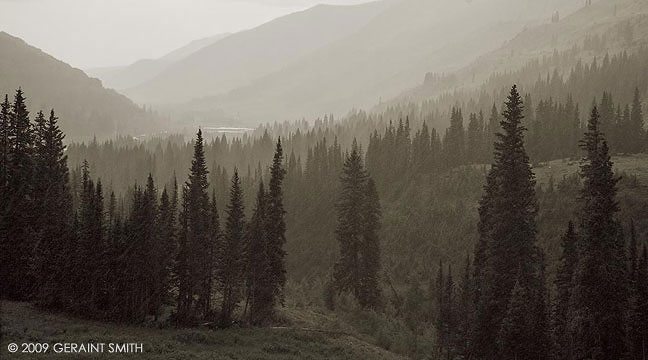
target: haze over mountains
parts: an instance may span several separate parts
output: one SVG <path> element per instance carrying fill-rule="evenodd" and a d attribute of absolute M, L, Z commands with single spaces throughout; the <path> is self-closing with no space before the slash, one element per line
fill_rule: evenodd
<path fill-rule="evenodd" d="M 20 86 L 28 98 L 28 108 L 33 113 L 39 110 L 46 112 L 54 108 L 60 119 L 60 123 L 68 138 L 90 137 L 94 135 L 103 136 L 150 131 L 156 127 L 157 121 L 155 117 L 138 106 L 126 97 L 112 90 L 105 89 L 99 80 L 90 78 L 82 71 L 60 61 L 17 38 L 0 31 L 0 95 L 8 94 L 11 99 Z"/>
<path fill-rule="evenodd" d="M 613 55 L 625 51 L 630 52 L 648 44 L 648 3 L 634 0 L 618 0 L 616 1 L 595 1 L 591 5 L 581 7 L 573 13 L 556 20 L 525 29 L 498 48 L 482 55 L 463 68 L 442 79 L 431 74 L 418 86 L 403 93 L 378 107 L 383 109 L 388 106 L 400 103 L 424 101 L 444 93 L 460 90 L 465 92 L 499 90 L 492 87 L 502 85 L 492 81 L 494 75 L 512 73 L 536 61 L 535 72 L 526 70 L 524 78 L 508 79 L 521 85 L 535 82 L 537 78 L 555 70 L 564 76 L 579 61 L 590 62 L 597 56 L 600 60 L 607 55 Z M 547 61 L 542 65 L 544 59 L 550 60 L 554 57 L 563 55 L 568 52 L 567 60 L 557 60 Z"/>
<path fill-rule="evenodd" d="M 384 1 L 352 6 L 339 6 L 321 5 L 276 19 L 251 30 L 239 32 L 200 50 L 175 64 L 153 79 L 131 89 L 125 90 L 125 94 L 138 102 L 152 104 L 178 103 L 185 102 L 194 98 L 220 94 L 245 85 L 258 78 L 274 72 L 304 56 L 357 30 L 386 8 L 390 2 Z"/>
<path fill-rule="evenodd" d="M 470 2 L 445 0 L 385 0 L 352 6 L 321 5 L 277 19 L 253 29 L 229 35 L 220 35 L 198 40 L 159 59 L 138 61 L 131 66 L 88 70 L 89 75 L 101 78 L 104 87 L 117 89 L 141 105 L 153 105 L 172 120 L 154 126 L 154 116 L 144 111 L 127 98 L 102 87 L 99 82 L 6 34 L 1 37 L 0 48 L 6 54 L 0 62 L 0 91 L 11 92 L 22 85 L 37 109 L 54 106 L 61 114 L 64 128 L 71 137 L 170 130 L 175 131 L 193 125 L 238 126 L 252 127 L 261 123 L 312 118 L 327 113 L 343 115 L 354 108 L 370 109 L 378 104 L 386 105 L 412 101 L 421 101 L 445 92 L 464 88 L 477 89 L 496 72 L 511 71 L 533 59 L 582 44 L 585 38 L 593 34 L 605 35 L 610 42 L 618 37 L 617 45 L 604 47 L 605 51 L 629 47 L 622 40 L 625 23 L 636 23 L 633 44 L 648 37 L 648 28 L 645 24 L 646 5 L 635 0 L 597 1 L 586 9 L 580 0 L 475 0 Z M 454 81 L 442 85 L 428 81 L 421 85 L 427 73 L 452 74 Z M 593 57 L 592 50 L 583 52 L 578 56 Z M 557 11 L 561 21 L 550 21 Z M 62 71 L 49 71 L 58 66 Z"/>
<path fill-rule="evenodd" d="M 182 103 L 194 99 L 190 104 L 195 116 L 212 119 L 217 116 L 222 123 L 254 125 L 261 122 L 309 117 L 327 112 L 342 114 L 355 107 L 364 108 L 394 96 L 420 82 L 427 71 L 446 72 L 461 68 L 478 56 L 499 47 L 525 27 L 548 21 L 555 11 L 570 12 L 581 6 L 581 1 L 514 1 L 510 0 L 448 1 L 401 0 L 352 6 L 318 6 L 303 12 L 287 16 L 246 32 L 236 34 L 203 49 L 170 67 L 152 80 L 123 92 L 138 102 L 148 104 Z M 301 36 L 295 38 L 297 30 Z"/>
<path fill-rule="evenodd" d="M 90 76 L 101 79 L 104 86 L 118 90 L 121 90 L 136 86 L 153 78 L 161 73 L 171 65 L 212 44 L 230 35 L 229 33 L 225 33 L 196 40 L 157 59 L 144 59 L 127 66 L 117 66 L 113 67 L 88 69 L 84 71 Z"/>

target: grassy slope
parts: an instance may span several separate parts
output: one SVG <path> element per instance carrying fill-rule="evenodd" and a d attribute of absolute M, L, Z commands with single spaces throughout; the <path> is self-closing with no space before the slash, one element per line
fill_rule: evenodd
<path fill-rule="evenodd" d="M 149 359 L 369 359 L 399 359 L 400 357 L 368 343 L 340 329 L 335 320 L 326 315 L 304 310 L 289 311 L 285 314 L 293 323 L 294 327 L 280 328 L 213 330 L 205 329 L 158 329 L 82 320 L 62 315 L 43 312 L 26 303 L 2 301 L 2 335 L 0 341 L 0 359 L 20 359 L 43 358 L 51 359 L 100 358 L 108 356 L 112 359 L 126 358 Z M 144 344 L 144 354 L 101 354 L 73 356 L 69 354 L 58 354 L 51 353 L 38 355 L 24 354 L 8 354 L 7 345 L 12 342 L 16 343 L 31 342 L 47 342 L 51 345 L 58 342 L 90 343 L 124 343 L 135 342 Z"/>

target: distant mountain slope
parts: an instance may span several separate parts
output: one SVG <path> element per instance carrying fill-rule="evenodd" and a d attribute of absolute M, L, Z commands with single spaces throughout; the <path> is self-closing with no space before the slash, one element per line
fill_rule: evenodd
<path fill-rule="evenodd" d="M 139 86 L 124 91 L 124 93 L 139 103 L 152 104 L 185 102 L 193 98 L 219 94 L 247 84 L 256 79 L 281 69 L 299 58 L 352 33 L 363 26 L 394 1 L 390 0 L 351 6 L 341 6 L 321 5 L 276 19 L 253 29 L 234 34 L 193 54 L 172 66 L 155 78 Z"/>
<path fill-rule="evenodd" d="M 88 78 L 83 71 L 71 67 L 23 41 L 4 32 L 0 32 L 0 94 L 12 97 L 17 87 L 22 87 L 27 97 L 29 110 L 33 113 L 41 109 L 45 111 L 54 108 L 60 118 L 61 125 L 69 138 L 99 135 L 97 136 L 112 135 L 116 133 L 137 133 L 150 130 L 154 125 L 154 117 L 134 104 L 131 100 L 113 91 L 103 88 L 99 80 Z"/>
<path fill-rule="evenodd" d="M 106 87 L 120 90 L 136 86 L 153 78 L 161 73 L 174 63 L 183 59 L 199 50 L 216 42 L 230 35 L 226 33 L 196 40 L 157 59 L 144 59 L 127 66 L 120 66 L 90 69 L 84 70 L 89 76 L 99 78 Z"/>
<path fill-rule="evenodd" d="M 392 97 L 420 82 L 427 71 L 449 72 L 461 68 L 480 55 L 497 48 L 528 25 L 549 19 L 556 10 L 568 11 L 576 8 L 581 0 L 475 0 L 470 2 L 449 0 L 402 0 L 383 12 L 358 31 L 309 55 L 273 74 L 224 95 L 191 102 L 191 108 L 208 114 L 220 112 L 235 115 L 233 122 L 253 124 L 261 121 L 288 120 L 331 112 L 341 114 L 352 108 L 365 108 Z"/>
<path fill-rule="evenodd" d="M 555 70 L 561 73 L 572 68 L 579 59 L 589 63 L 595 57 L 601 58 L 608 54 L 614 54 L 624 51 L 630 51 L 648 45 L 648 3 L 644 1 L 630 0 L 595 0 L 592 5 L 582 7 L 571 15 L 562 17 L 560 21 L 543 24 L 525 29 L 499 48 L 483 55 L 465 67 L 444 77 L 428 75 L 422 84 L 403 93 L 378 107 L 383 109 L 387 106 L 399 103 L 423 101 L 447 92 L 464 91 L 491 91 L 501 85 L 498 74 L 512 73 L 532 62 L 542 63 L 543 58 L 551 59 L 559 54 L 569 54 L 552 61 L 546 61 L 547 66 L 532 66 L 520 77 L 511 80 L 521 84 L 534 82 L 537 78 Z"/>

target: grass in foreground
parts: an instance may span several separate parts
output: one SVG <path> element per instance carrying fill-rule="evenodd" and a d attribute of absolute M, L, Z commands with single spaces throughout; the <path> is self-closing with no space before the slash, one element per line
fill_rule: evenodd
<path fill-rule="evenodd" d="M 316 313 L 303 314 L 297 313 L 294 317 L 298 319 L 295 327 L 212 330 L 200 328 L 184 329 L 157 329 L 118 324 L 89 321 L 41 311 L 27 303 L 2 301 L 0 316 L 1 324 L 0 355 L 1 359 L 158 359 L 401 359 L 398 355 L 388 352 L 345 332 L 310 328 L 300 320 L 307 316 L 311 318 L 321 316 Z M 103 353 L 95 354 L 56 354 L 51 350 L 54 343 L 143 343 L 143 353 L 117 354 L 107 352 L 107 344 Z M 49 343 L 50 349 L 47 354 L 35 354 L 9 353 L 7 344 L 14 343 L 19 345 L 31 342 Z M 292 317 L 289 310 L 287 316 Z"/>

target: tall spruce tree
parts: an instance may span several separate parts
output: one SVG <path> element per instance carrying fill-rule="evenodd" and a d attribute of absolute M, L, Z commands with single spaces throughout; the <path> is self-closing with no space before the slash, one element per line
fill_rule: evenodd
<path fill-rule="evenodd" d="M 634 325 L 631 329 L 630 337 L 632 346 L 632 358 L 644 360 L 648 358 L 648 251 L 645 244 L 638 261 L 636 281 L 634 284 L 635 301 L 633 307 L 631 320 Z"/>
<path fill-rule="evenodd" d="M 637 153 L 646 149 L 646 131 L 644 128 L 643 112 L 640 97 L 639 89 L 635 88 L 634 98 L 633 99 L 628 126 L 629 130 L 627 134 L 630 138 L 623 140 L 629 142 L 628 146 L 628 150 L 633 153 Z"/>
<path fill-rule="evenodd" d="M 270 245 L 268 239 L 268 232 L 266 231 L 268 219 L 267 215 L 268 207 L 267 202 L 268 198 L 264 188 L 263 181 L 259 186 L 255 207 L 253 213 L 246 236 L 246 247 L 245 251 L 246 261 L 245 265 L 246 273 L 246 309 L 249 305 L 249 322 L 254 325 L 261 325 L 265 319 L 272 314 L 275 294 L 275 285 L 273 281 L 274 278 L 270 261 Z"/>
<path fill-rule="evenodd" d="M 334 281 L 338 291 L 351 291 L 362 307 L 374 307 L 378 305 L 380 290 L 378 286 L 378 275 L 380 268 L 380 248 L 377 233 L 379 225 L 380 212 L 379 201 L 375 186 L 364 168 L 361 151 L 355 139 L 352 145 L 351 152 L 347 154 L 340 179 L 341 185 L 341 193 L 336 204 L 337 214 L 337 220 L 336 237 L 340 244 L 340 258 L 335 265 L 334 272 Z"/>
<path fill-rule="evenodd" d="M 219 323 L 221 327 L 228 327 L 232 325 L 233 321 L 233 314 L 236 307 L 242 296 L 242 287 L 244 279 L 243 275 L 244 257 L 243 251 L 244 247 L 246 222 L 245 221 L 243 193 L 241 186 L 241 180 L 236 168 L 231 182 L 230 197 L 229 203 L 226 210 L 227 217 L 226 219 L 224 236 L 217 251 L 218 257 L 216 274 L 219 290 L 222 295 L 222 302 Z"/>
<path fill-rule="evenodd" d="M 9 203 L 9 186 L 8 181 L 9 177 L 10 155 L 10 127 L 11 105 L 9 102 L 8 95 L 5 95 L 4 101 L 0 106 L 0 278 L 8 279 L 10 275 L 10 269 L 8 265 L 11 261 L 12 248 L 13 242 L 9 240 L 9 231 L 8 227 L 9 221 L 8 217 Z M 0 285 L 2 291 L 3 297 L 7 295 L 8 286 L 6 285 Z"/>
<path fill-rule="evenodd" d="M 340 179 L 341 183 L 341 194 L 336 205 L 337 213 L 337 220 L 336 236 L 340 246 L 340 258 L 334 268 L 334 278 L 338 291 L 351 291 L 358 300 L 361 296 L 360 292 L 361 274 L 359 254 L 361 243 L 362 215 L 362 205 L 364 201 L 364 190 L 367 181 L 368 175 L 363 166 L 361 153 L 356 140 L 353 141 L 351 152 L 347 153 Z"/>
<path fill-rule="evenodd" d="M 364 202 L 362 208 L 362 240 L 359 251 L 360 255 L 361 278 L 360 283 L 361 288 L 359 301 L 362 306 L 368 308 L 376 308 L 381 302 L 380 282 L 381 260 L 380 241 L 378 236 L 378 232 L 380 228 L 381 212 L 380 202 L 375 183 L 373 179 L 369 177 L 365 186 L 364 193 Z"/>
<path fill-rule="evenodd" d="M 635 359 L 644 359 L 648 327 L 648 293 L 646 293 L 648 284 L 648 278 L 646 278 L 646 269 L 641 268 L 646 266 L 645 259 L 638 252 L 638 248 L 636 230 L 632 219 L 630 225 L 629 264 L 628 272 L 629 276 L 629 298 L 628 327 L 627 329 L 630 342 L 630 358 Z"/>
<path fill-rule="evenodd" d="M 570 313 L 570 304 L 572 292 L 574 274 L 578 261 L 577 238 L 573 222 L 570 220 L 566 231 L 561 240 L 562 250 L 560 261 L 554 282 L 556 291 L 553 315 L 552 319 L 553 341 L 553 346 L 552 357 L 557 360 L 571 359 L 570 347 L 572 342 L 569 331 Z"/>
<path fill-rule="evenodd" d="M 199 128 L 194 144 L 194 153 L 189 175 L 183 189 L 183 214 L 181 214 L 182 230 L 179 253 L 180 273 L 179 280 L 184 282 L 178 285 L 182 289 L 179 293 L 178 309 L 181 322 L 185 322 L 193 319 L 204 318 L 210 312 L 211 286 L 213 267 L 214 242 L 210 235 L 210 210 L 208 190 L 209 185 L 207 179 L 208 171 L 206 165 L 202 132 Z"/>
<path fill-rule="evenodd" d="M 475 277 L 476 327 L 472 344 L 474 355 L 481 359 L 496 359 L 507 358 L 513 353 L 508 349 L 492 345 L 498 343 L 497 337 L 508 313 L 518 311 L 509 307 L 519 303 L 511 300 L 514 286 L 520 287 L 522 293 L 532 296 L 544 295 L 545 288 L 541 276 L 541 251 L 535 246 L 536 228 L 535 219 L 537 211 L 534 186 L 535 181 L 524 146 L 523 139 L 525 128 L 521 125 L 523 105 L 517 87 L 513 86 L 506 102 L 501 123 L 502 132 L 497 134 L 498 140 L 495 144 L 495 161 L 488 175 L 479 211 L 480 215 L 479 232 L 480 237 L 475 256 Z M 536 354 L 537 349 L 541 348 L 538 336 L 525 336 L 519 344 L 520 352 L 513 352 L 522 358 L 545 358 L 547 354 Z M 518 326 L 546 333 L 547 329 L 539 328 L 535 320 L 526 317 L 525 323 Z M 525 314 L 537 314 L 537 305 L 532 302 L 523 302 Z"/>
<path fill-rule="evenodd" d="M 33 132 L 25 102 L 24 94 L 20 88 L 16 92 L 9 116 L 8 131 L 9 141 L 7 175 L 7 201 L 4 224 L 4 237 L 3 242 L 8 250 L 8 256 L 4 259 L 1 272 L 3 280 L 1 283 L 3 295 L 14 299 L 26 299 L 30 296 L 31 288 L 34 283 L 33 279 L 31 251 L 34 243 L 34 238 L 32 218 L 33 212 L 32 184 L 33 166 Z"/>
<path fill-rule="evenodd" d="M 159 290 L 156 294 L 155 299 L 158 307 L 170 300 L 172 287 L 171 287 L 174 256 L 176 253 L 177 230 L 176 219 L 176 204 L 173 202 L 177 192 L 177 187 L 174 189 L 173 194 L 169 196 L 166 186 L 162 192 L 160 200 L 158 220 L 159 232 L 158 238 L 160 243 L 158 247 L 158 273 L 156 277 L 159 281 Z"/>
<path fill-rule="evenodd" d="M 11 105 L 9 102 L 8 95 L 5 95 L 4 101 L 0 105 L 0 216 L 3 216 L 5 210 L 7 205 L 8 196 L 7 187 L 9 162 L 10 138 L 10 127 Z"/>
<path fill-rule="evenodd" d="M 41 305 L 49 307 L 62 308 L 61 299 L 65 298 L 62 292 L 65 275 L 62 271 L 67 261 L 66 256 L 69 252 L 71 246 L 69 237 L 72 223 L 72 200 L 70 191 L 67 159 L 63 142 L 64 136 L 57 123 L 58 119 L 52 109 L 47 120 L 39 113 L 40 122 L 36 132 L 34 162 L 35 167 L 34 180 L 34 225 L 37 242 L 35 248 L 34 268 L 36 277 L 36 283 L 34 296 Z"/>
<path fill-rule="evenodd" d="M 577 359 L 619 359 L 626 355 L 627 347 L 625 316 L 627 308 L 627 282 L 625 249 L 621 227 L 616 217 L 619 208 L 616 198 L 618 179 L 614 176 L 612 163 L 604 136 L 599 127 L 599 111 L 594 105 L 587 127 L 587 131 L 580 145 L 585 152 L 581 167 L 581 175 L 584 185 L 581 195 L 581 203 L 578 246 L 579 252 L 579 261 L 575 274 L 573 296 L 573 322 L 572 336 L 574 340 L 573 356 Z"/>
<path fill-rule="evenodd" d="M 286 254 L 284 248 L 286 241 L 285 233 L 286 229 L 285 217 L 286 213 L 284 206 L 283 195 L 283 183 L 286 173 L 283 165 L 284 157 L 280 137 L 277 142 L 270 172 L 269 188 L 267 194 L 267 221 L 265 224 L 267 234 L 269 271 L 271 276 L 270 281 L 274 294 L 273 298 L 278 300 L 282 305 L 284 302 L 284 289 L 286 281 L 286 273 L 284 259 Z"/>

